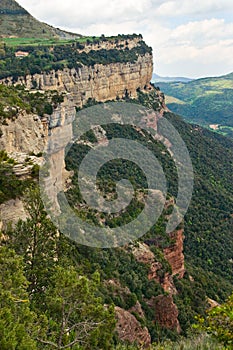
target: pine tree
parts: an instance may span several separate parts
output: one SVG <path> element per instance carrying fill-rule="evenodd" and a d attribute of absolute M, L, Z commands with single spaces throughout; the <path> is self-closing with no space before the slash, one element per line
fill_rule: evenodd
<path fill-rule="evenodd" d="M 0 247 L 0 267 L 1 271 L 0 280 L 0 350 L 32 350 L 37 349 L 34 338 L 37 329 L 36 324 L 36 318 L 34 313 L 30 309 L 29 294 L 28 296 L 27 289 L 28 283 L 23 271 L 23 261 L 14 251 L 4 247 Z"/>

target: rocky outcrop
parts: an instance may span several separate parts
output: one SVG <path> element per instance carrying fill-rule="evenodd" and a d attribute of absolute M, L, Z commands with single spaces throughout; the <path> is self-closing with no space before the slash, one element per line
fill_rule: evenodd
<path fill-rule="evenodd" d="M 51 204 L 55 210 L 59 209 L 59 205 L 57 201 L 57 195 L 60 191 L 64 190 L 65 185 L 68 175 L 65 169 L 65 149 L 68 143 L 71 142 L 73 135 L 72 123 L 75 117 L 76 113 L 75 108 L 70 100 L 66 98 L 64 102 L 54 110 L 53 114 L 48 118 L 48 136 L 46 146 L 44 151 L 47 153 L 49 161 L 49 176 L 44 178 L 44 185 L 46 189 L 46 195 L 50 198 Z"/>
<path fill-rule="evenodd" d="M 180 278 L 183 278 L 185 271 L 184 263 L 183 244 L 184 237 L 183 233 L 183 229 L 182 229 L 174 231 L 170 234 L 170 238 L 172 239 L 174 243 L 170 246 L 164 249 L 164 254 L 165 258 L 169 263 L 171 265 L 172 271 L 172 275 L 176 275 Z"/>
<path fill-rule="evenodd" d="M 151 299 L 148 303 L 149 306 L 154 310 L 155 314 L 155 318 L 158 323 L 163 327 L 167 329 L 174 330 L 180 333 L 181 331 L 180 325 L 178 319 L 178 315 L 179 313 L 176 305 L 175 304 L 171 295 L 165 296 L 166 295 L 161 295 L 159 296 Z"/>
<path fill-rule="evenodd" d="M 47 132 L 40 118 L 36 115 L 32 114 L 28 114 L 24 111 L 21 111 L 15 119 L 16 120 L 6 120 L 5 124 L 0 126 L 2 136 L 0 138 L 0 149 L 5 150 L 8 154 L 19 153 L 32 153 L 37 154 L 43 152 L 46 140 L 46 134 Z"/>
<path fill-rule="evenodd" d="M 119 50 L 123 50 L 128 49 L 130 50 L 138 46 L 141 40 L 143 39 L 140 37 L 135 37 L 135 38 L 128 40 L 130 39 L 116 39 L 100 41 L 98 43 L 92 42 L 88 43 L 85 44 L 83 49 L 79 49 L 78 51 L 81 52 L 79 53 L 84 52 L 88 53 L 93 50 L 96 51 L 104 49 L 107 50 L 115 49 Z"/>
<path fill-rule="evenodd" d="M 178 310 L 173 300 L 173 295 L 178 293 L 173 280 L 173 276 L 176 275 L 180 278 L 183 278 L 185 270 L 184 266 L 183 243 L 183 229 L 174 231 L 170 236 L 173 241 L 172 245 L 164 249 L 164 257 L 169 263 L 172 270 L 172 274 L 168 272 L 164 272 L 162 262 L 156 261 L 155 255 L 147 244 L 143 243 L 139 243 L 131 248 L 133 254 L 138 262 L 148 265 L 149 270 L 148 275 L 148 280 L 154 280 L 162 286 L 165 292 L 169 293 L 169 296 L 162 295 L 156 298 L 152 298 L 148 303 L 149 306 L 154 309 L 155 315 L 155 320 L 163 327 L 168 329 L 175 330 L 179 333 L 181 330 L 178 318 Z"/>
<path fill-rule="evenodd" d="M 141 263 L 148 264 L 153 264 L 155 260 L 155 256 L 153 252 L 150 250 L 149 246 L 144 243 L 138 242 L 136 245 L 132 246 L 132 252 L 137 261 Z"/>
<path fill-rule="evenodd" d="M 154 280 L 162 286 L 164 290 L 165 291 L 173 295 L 178 293 L 177 292 L 177 291 L 174 284 L 173 279 L 171 274 L 163 271 L 163 264 L 160 262 L 156 261 L 156 258 L 154 254 L 150 249 L 150 248 L 147 244 L 143 243 L 140 243 L 132 248 L 132 252 L 137 261 L 141 263 L 147 264 L 149 268 L 148 275 L 148 279 L 150 280 Z M 183 251 L 183 246 L 182 249 Z"/>
<path fill-rule="evenodd" d="M 122 309 L 116 306 L 115 311 L 117 320 L 116 329 L 118 335 L 120 340 L 125 341 L 132 343 L 136 343 L 144 348 L 146 348 L 150 346 L 151 342 L 151 338 L 148 330 L 147 327 L 142 327 L 141 325 L 134 315 L 133 315 L 128 311 Z"/>
<path fill-rule="evenodd" d="M 77 106 L 84 106 L 89 99 L 104 102 L 110 100 L 115 100 L 117 97 L 122 98 L 126 93 L 133 98 L 137 97 L 137 89 L 143 90 L 146 88 L 150 88 L 150 82 L 153 70 L 153 62 L 152 55 L 147 53 L 143 56 L 139 56 L 136 62 L 120 63 L 114 63 L 106 65 L 100 64 L 96 64 L 93 66 L 84 66 L 78 69 L 68 69 L 46 72 L 19 78 L 15 83 L 12 78 L 5 79 L 1 82 L 9 85 L 16 84 L 25 85 L 27 89 L 31 89 L 36 85 L 39 90 L 56 90 L 60 92 L 67 92 L 69 95 L 69 99 Z"/>
<path fill-rule="evenodd" d="M 24 208 L 24 205 L 21 199 L 12 199 L 0 205 L 0 230 L 6 229 L 9 223 L 13 225 L 17 223 L 19 219 L 25 220 L 27 218 L 27 214 Z"/>
<path fill-rule="evenodd" d="M 145 319 L 145 315 L 141 305 L 138 300 L 135 305 L 131 308 L 128 310 L 133 314 L 137 314 L 140 318 Z"/>

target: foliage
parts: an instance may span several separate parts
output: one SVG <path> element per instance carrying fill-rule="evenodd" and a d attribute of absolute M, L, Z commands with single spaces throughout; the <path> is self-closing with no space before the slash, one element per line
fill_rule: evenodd
<path fill-rule="evenodd" d="M 29 350 L 27 349 L 36 350 L 36 343 L 33 337 L 36 330 L 36 321 L 35 314 L 29 310 L 29 297 L 27 290 L 28 283 L 24 275 L 22 259 L 15 254 L 15 252 L 4 247 L 0 247 L 0 266 L 1 270 L 0 285 L 0 346 L 1 350 Z"/>
<path fill-rule="evenodd" d="M 20 180 L 15 174 L 13 168 L 14 164 L 14 160 L 8 157 L 7 153 L 4 151 L 0 151 L 0 204 L 1 204 L 11 199 L 14 199 L 22 195 L 24 191 L 32 181 L 30 179 L 28 180 Z"/>
<path fill-rule="evenodd" d="M 193 164 L 195 178 L 193 196 L 188 212 L 185 218 L 185 244 L 186 258 L 190 259 L 199 266 L 207 270 L 212 271 L 232 281 L 232 265 L 231 261 L 232 255 L 232 234 L 230 229 L 232 220 L 231 215 L 233 208 L 232 168 L 233 146 L 232 141 L 194 125 L 189 125 L 185 123 L 178 117 L 171 113 L 165 113 L 165 117 L 171 122 L 179 132 L 188 147 Z"/>
<path fill-rule="evenodd" d="M 66 349 L 75 348 L 75 345 L 82 344 L 84 349 L 108 349 L 110 345 L 115 324 L 114 313 L 114 309 L 105 307 L 102 303 L 101 298 L 95 296 L 96 291 L 99 281 L 98 274 L 95 274 L 91 280 L 79 275 L 74 267 L 67 267 L 65 268 L 58 266 L 54 271 L 51 281 L 51 286 L 45 291 L 44 307 L 49 321 L 48 328 L 46 332 L 49 336 L 48 340 L 39 338 L 39 340 L 43 345 L 43 349 Z"/>
<path fill-rule="evenodd" d="M 38 349 L 78 349 L 82 343 L 84 349 L 110 349 L 115 321 L 113 307 L 104 305 L 98 291 L 100 287 L 99 274 L 94 271 L 88 275 L 83 275 L 84 264 L 77 265 L 77 259 L 73 261 L 73 255 L 69 256 L 73 245 L 59 233 L 47 216 L 37 187 L 31 187 L 25 194 L 25 207 L 29 216 L 26 221 L 20 221 L 16 226 L 5 233 L 3 243 L 8 249 L 14 248 L 18 255 L 23 258 L 18 258 L 24 269 L 26 278 L 18 281 L 15 274 L 14 280 L 21 292 L 21 299 L 25 300 L 35 315 L 32 326 L 34 330 L 32 348 L 36 343 Z M 16 339 L 13 349 L 26 350 L 31 347 L 20 347 L 20 340 Z M 12 268 L 10 264 L 6 269 L 7 273 L 12 273 Z M 24 315 L 26 323 L 27 315 L 26 310 Z M 15 324 L 12 319 L 11 325 Z M 0 302 L 4 302 L 1 297 Z M 7 263 L 6 259 L 2 262 Z"/>
<path fill-rule="evenodd" d="M 233 293 L 224 304 L 217 306 L 208 311 L 207 318 L 199 317 L 199 325 L 197 325 L 200 329 L 206 331 L 226 346 L 227 349 L 232 349 L 233 343 Z"/>
<path fill-rule="evenodd" d="M 28 92 L 23 86 L 19 86 L 15 87 L 14 86 L 8 87 L 0 84 L 0 123 L 7 124 L 6 119 L 12 119 L 17 118 L 18 113 L 21 111 L 25 111 L 28 113 L 35 113 L 40 116 L 42 116 L 45 114 L 51 115 L 53 113 L 53 109 L 57 107 L 58 104 L 64 102 L 64 96 L 55 91 L 49 91 L 42 93 L 38 91 L 34 93 Z"/>
<path fill-rule="evenodd" d="M 17 254 L 22 255 L 24 259 L 26 276 L 30 284 L 29 283 L 28 291 L 32 294 L 35 299 L 40 298 L 43 289 L 49 278 L 51 278 L 55 264 L 57 235 L 57 230 L 48 218 L 46 213 L 44 210 L 42 201 L 40 197 L 40 193 L 38 188 L 29 187 L 25 192 L 24 196 L 25 204 L 25 208 L 29 216 L 26 221 L 20 220 L 12 231 L 7 232 L 10 239 L 10 244 L 15 250 Z"/>
<path fill-rule="evenodd" d="M 91 50 L 88 54 L 84 52 L 79 53 L 78 49 L 80 45 L 77 41 L 71 44 L 63 45 L 55 45 L 51 51 L 51 46 L 41 46 L 37 47 L 31 46 L 17 48 L 28 52 L 29 56 L 20 59 L 15 56 L 16 48 L 13 48 L 6 46 L 4 52 L 0 56 L 0 64 L 1 70 L 0 75 L 0 79 L 6 78 L 12 76 L 15 80 L 19 77 L 29 74 L 33 75 L 45 71 L 57 70 L 65 68 L 65 67 L 78 69 L 82 67 L 82 65 L 93 66 L 96 64 L 107 64 L 119 62 L 125 63 L 130 62 L 136 62 L 138 56 L 148 53 L 152 53 L 152 49 L 146 45 L 144 41 L 140 41 L 138 45 L 130 50 L 128 49 L 124 50 L 112 49 L 108 50 L 104 49 L 98 50 Z"/>

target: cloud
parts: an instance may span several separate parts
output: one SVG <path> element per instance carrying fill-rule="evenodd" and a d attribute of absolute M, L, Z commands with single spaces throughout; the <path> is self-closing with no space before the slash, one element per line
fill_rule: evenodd
<path fill-rule="evenodd" d="M 215 75 L 227 73 L 233 70 L 232 60 L 233 50 L 233 23 L 227 23 L 222 19 L 209 19 L 211 20 L 195 21 L 180 25 L 173 29 L 158 28 L 157 25 L 152 27 L 152 32 L 151 34 L 146 34 L 146 39 L 153 47 L 157 46 L 157 51 L 155 59 L 156 66 L 163 71 L 159 74 L 166 75 L 174 75 L 173 71 L 175 66 L 176 75 L 186 75 L 196 77 L 203 75 Z M 156 32 L 161 33 L 158 41 L 157 36 L 152 34 Z"/>
<path fill-rule="evenodd" d="M 175 1 L 165 1 L 158 7 L 157 12 L 158 16 L 163 16 L 170 17 L 188 15 L 205 15 L 208 13 L 209 15 L 216 14 L 216 12 L 222 12 L 227 11 L 233 8 L 232 0 L 204 0 L 206 1 L 200 0 L 194 0 L 190 1 L 184 0 L 177 0 Z"/>
<path fill-rule="evenodd" d="M 110 35 L 121 33 L 142 33 L 145 39 L 154 49 L 155 65 L 156 72 L 161 75 L 186 75 L 192 77 L 223 74 L 233 70 L 232 58 L 233 54 L 233 16 L 231 17 L 233 6 L 232 0 L 194 0 L 190 1 L 184 0 L 169 1 L 157 0 L 97 0 L 84 0 L 19 0 L 17 1 L 36 17 L 53 25 L 82 34 L 93 35 L 99 35 L 103 33 Z"/>
<path fill-rule="evenodd" d="M 94 23 L 117 23 L 131 19 L 135 19 L 142 16 L 147 13 L 148 9 L 152 6 L 152 0 L 102 0 L 96 1 L 88 0 L 84 1 L 68 0 L 65 1 L 53 0 L 48 1 L 44 0 L 37 1 L 33 0 L 21 0 L 19 2 L 30 10 L 42 19 L 53 20 L 58 25 L 63 25 L 71 27 L 85 27 Z"/>

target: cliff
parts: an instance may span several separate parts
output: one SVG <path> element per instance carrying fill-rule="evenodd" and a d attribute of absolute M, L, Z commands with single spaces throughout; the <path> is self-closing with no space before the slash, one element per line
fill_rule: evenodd
<path fill-rule="evenodd" d="M 13 155 L 19 153 L 25 153 L 27 154 L 32 153 L 37 154 L 43 152 L 48 132 L 47 125 L 47 120 L 45 125 L 38 115 L 27 113 L 21 110 L 15 119 L 7 119 L 5 123 L 1 125 L 1 133 L 2 135 L 0 139 L 0 149 L 5 151 L 9 154 Z"/>
<path fill-rule="evenodd" d="M 35 87 L 42 92 L 45 91 L 57 91 L 65 94 L 64 102 L 54 108 L 51 116 L 47 115 L 40 117 L 36 114 L 30 113 L 20 109 L 17 115 L 12 119 L 6 119 L 1 126 L 0 149 L 6 151 L 17 163 L 16 171 L 19 176 L 30 174 L 30 167 L 25 168 L 24 163 L 26 155 L 39 154 L 43 152 L 49 138 L 51 140 L 50 148 L 52 149 L 53 175 L 56 180 L 56 185 L 60 190 L 64 185 L 64 180 L 67 176 L 64 165 L 64 150 L 67 143 L 72 137 L 72 122 L 75 116 L 75 107 L 81 107 L 87 103 L 90 99 L 98 101 L 116 100 L 127 95 L 131 97 L 137 97 L 137 90 L 151 89 L 150 84 L 153 68 L 152 54 L 146 53 L 143 55 L 138 55 L 136 62 L 119 62 L 107 64 L 96 64 L 93 66 L 83 66 L 78 69 L 53 70 L 49 72 L 41 72 L 40 74 L 28 75 L 16 79 L 12 77 L 1 80 L 2 84 L 10 86 L 16 85 L 23 85 L 30 91 L 36 91 Z M 110 50 L 116 49 L 124 52 L 127 46 L 129 51 L 142 43 L 142 38 L 138 36 L 130 39 L 112 40 L 101 41 L 98 45 L 93 43 L 84 45 L 83 51 L 103 49 Z M 5 217 L 5 207 L 0 209 L 0 213 L 1 217 Z M 52 184 L 47 184 L 51 189 L 51 193 L 52 199 L 54 193 Z M 32 160 L 40 164 L 41 159 Z M 22 162 L 21 157 L 23 153 L 25 156 Z M 17 220 L 16 214 L 13 221 Z M 63 169 L 62 173 L 59 169 Z"/>
<path fill-rule="evenodd" d="M 184 236 L 183 229 L 181 229 L 173 232 L 170 236 L 174 243 L 170 246 L 164 249 L 164 255 L 166 260 L 168 261 L 172 268 L 172 276 L 176 275 L 180 278 L 183 278 L 185 272 L 184 263 L 183 244 Z"/>
<path fill-rule="evenodd" d="M 161 295 L 148 301 L 148 305 L 154 310 L 155 320 L 163 327 L 168 329 L 175 330 L 180 334 L 181 330 L 178 318 L 179 313 L 172 296 L 178 294 L 173 280 L 173 276 L 177 276 L 181 279 L 183 278 L 185 270 L 184 266 L 183 243 L 184 236 L 183 229 L 174 231 L 169 235 L 173 243 L 168 247 L 163 250 L 164 258 L 169 264 L 171 268 L 171 272 L 164 271 L 164 262 L 157 260 L 155 255 L 147 244 L 143 243 L 133 246 L 132 252 L 137 261 L 148 266 L 148 279 L 153 280 L 160 284 L 163 288 L 165 292 L 169 293 L 169 296 Z"/>
<path fill-rule="evenodd" d="M 41 155 L 48 140 L 52 163 L 51 172 L 53 183 L 47 183 L 50 199 L 56 205 L 57 198 L 54 198 L 54 183 L 59 190 L 63 190 L 67 174 L 64 163 L 65 147 L 72 138 L 72 123 L 76 112 L 75 107 L 83 107 L 90 99 L 103 102 L 128 96 L 136 99 L 139 90 L 148 92 L 153 89 L 150 84 L 153 68 L 152 54 L 147 53 L 139 56 L 135 62 L 118 62 L 105 65 L 101 64 L 96 64 L 92 66 L 83 66 L 77 69 L 54 70 L 40 74 L 28 75 L 16 79 L 10 78 L 5 79 L 1 82 L 10 85 L 23 85 L 29 90 L 35 90 L 35 86 L 41 91 L 55 90 L 65 95 L 64 102 L 55 107 L 52 114 L 40 117 L 35 114 L 20 111 L 14 120 L 7 119 L 1 127 L 0 148 L 6 150 L 18 163 L 15 169 L 19 177 L 30 173 L 30 167 L 23 169 L 26 156 L 31 154 L 40 155 L 32 159 L 39 165 L 42 160 Z M 172 272 L 163 271 L 163 265 L 156 257 L 147 244 L 141 244 L 133 250 L 133 254 L 138 262 L 149 266 L 148 275 L 148 280 L 154 280 L 162 286 L 165 292 L 169 293 L 168 297 L 161 295 L 156 299 L 147 300 L 154 312 L 154 320 L 160 323 L 162 327 L 174 330 L 179 332 L 178 311 L 173 301 L 172 295 L 177 293 L 173 280 L 173 275 L 177 275 L 182 279 L 184 272 L 183 239 L 183 230 L 172 233 L 173 245 L 163 250 L 165 260 L 170 264 Z M 151 339 L 148 329 L 142 326 L 134 314 L 143 319 L 144 315 L 141 305 L 138 303 L 128 311 L 118 307 L 116 309 L 117 324 L 116 329 L 121 340 L 135 342 L 145 347 L 149 346 Z M 15 222 L 20 218 L 25 218 L 22 202 L 18 200 L 11 200 L 0 207 L 0 215 L 5 226 L 9 220 Z M 153 107 L 156 101 L 159 109 L 154 114 L 154 119 L 146 120 L 146 125 L 156 128 L 158 118 L 161 118 L 166 108 L 164 101 L 164 95 L 160 92 L 155 90 L 151 96 Z M 128 47 L 132 48 L 138 45 L 139 39 L 128 41 L 124 40 L 114 44 L 118 50 Z M 112 42 L 105 42 L 96 47 L 92 44 L 87 45 L 83 50 L 87 51 L 95 49 L 103 49 L 110 50 L 114 47 Z M 97 127 L 94 132 L 100 144 L 106 139 L 102 129 Z"/>
<path fill-rule="evenodd" d="M 138 46 L 141 40 L 142 40 L 141 36 L 139 36 L 129 40 L 127 39 L 120 39 L 114 40 L 114 37 L 112 40 L 108 40 L 100 41 L 97 43 L 91 42 L 84 45 L 85 46 L 77 51 L 81 52 L 85 52 L 88 53 L 93 50 L 97 51 L 102 49 L 109 50 L 113 49 L 122 50 L 126 50 L 124 49 L 130 50 Z"/>
<path fill-rule="evenodd" d="M 115 309 L 117 321 L 116 328 L 116 330 L 118 334 L 120 340 L 132 343 L 136 343 L 142 347 L 144 348 L 148 348 L 151 343 L 151 337 L 147 327 L 142 327 L 140 323 L 136 318 L 135 316 L 130 313 L 130 312 L 125 310 L 118 307 L 115 308 Z"/>
<path fill-rule="evenodd" d="M 93 66 L 83 66 L 77 70 L 66 68 L 63 70 L 53 70 L 47 73 L 45 72 L 40 74 L 28 75 L 24 77 L 19 77 L 15 82 L 12 77 L 2 80 L 2 83 L 6 83 L 8 85 L 23 85 L 30 90 L 35 86 L 40 90 L 56 90 L 60 92 L 65 92 L 69 94 L 69 98 L 73 103 L 75 105 L 81 107 L 90 99 L 103 102 L 110 100 L 115 100 L 123 97 L 127 94 L 133 98 L 137 98 L 137 90 L 151 89 L 150 82 L 153 70 L 153 59 L 151 54 L 147 53 L 145 55 L 139 56 L 136 62 L 118 63 L 113 63 L 105 65 L 101 64 L 96 64 Z"/>

